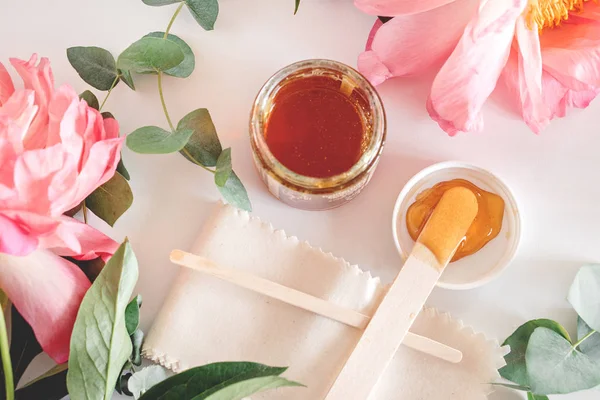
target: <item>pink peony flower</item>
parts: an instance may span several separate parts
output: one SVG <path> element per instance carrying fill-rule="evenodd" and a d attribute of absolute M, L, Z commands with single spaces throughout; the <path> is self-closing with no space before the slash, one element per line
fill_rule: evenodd
<path fill-rule="evenodd" d="M 91 283 L 76 265 L 58 256 L 68 256 L 84 260 L 100 257 L 107 258 L 117 249 L 117 243 L 93 228 L 63 214 L 76 206 L 96 188 L 112 177 L 118 163 L 122 140 L 119 136 L 117 122 L 112 119 L 103 120 L 99 112 L 89 107 L 70 86 L 65 85 L 55 90 L 48 59 L 42 58 L 38 65 L 36 54 L 27 62 L 11 58 L 12 64 L 24 82 L 24 88 L 16 90 L 5 67 L 0 64 L 0 287 L 31 326 L 43 349 L 59 364 L 68 359 L 70 335 L 80 303 Z"/>
<path fill-rule="evenodd" d="M 537 134 L 555 117 L 563 117 L 569 107 L 586 108 L 600 91 L 600 4 L 594 1 L 580 0 L 355 0 L 355 5 L 366 13 L 395 17 L 386 23 L 376 22 L 370 34 L 365 51 L 359 57 L 358 68 L 376 85 L 392 77 L 417 74 L 425 69 L 444 63 L 433 82 L 427 106 L 430 115 L 449 135 L 483 129 L 481 109 L 501 78 L 507 86 L 526 123 Z"/>

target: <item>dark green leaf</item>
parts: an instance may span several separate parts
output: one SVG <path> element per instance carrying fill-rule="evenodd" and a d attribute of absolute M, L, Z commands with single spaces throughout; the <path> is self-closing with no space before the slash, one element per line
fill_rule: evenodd
<path fill-rule="evenodd" d="M 566 339 L 570 341 L 569 334 L 561 325 L 554 321 L 546 319 L 536 319 L 528 322 L 522 325 L 508 338 L 504 341 L 503 346 L 510 345 L 511 352 L 504 357 L 507 365 L 499 370 L 500 375 L 507 380 L 514 382 L 522 386 L 529 387 L 527 369 L 525 361 L 525 356 L 528 343 L 530 337 L 536 328 L 541 327 L 545 327 L 553 330 L 561 335 Z"/>
<path fill-rule="evenodd" d="M 201 396 L 197 399 L 216 400 L 240 400 L 247 399 L 251 395 L 280 387 L 303 386 L 302 384 L 277 376 L 267 376 L 247 380 L 229 385 L 210 395 L 205 397 Z"/>
<path fill-rule="evenodd" d="M 62 364 L 58 364 L 53 367 L 41 375 L 24 385 L 24 387 L 30 386 L 44 379 L 46 379 L 67 370 L 68 366 L 67 362 Z M 66 372 L 65 373 L 65 378 L 66 376 Z"/>
<path fill-rule="evenodd" d="M 221 362 L 193 368 L 173 376 L 155 385 L 142 396 L 139 400 L 154 400 L 171 398 L 181 400 L 203 400 L 229 386 L 237 383 L 263 377 L 278 376 L 286 370 L 286 368 L 272 367 L 260 364 L 248 362 Z"/>
<path fill-rule="evenodd" d="M 172 34 L 167 35 L 167 39 L 177 44 L 180 48 L 184 54 L 184 58 L 182 62 L 178 65 L 170 69 L 164 71 L 165 74 L 176 77 L 185 78 L 191 75 L 194 70 L 195 66 L 195 57 L 193 52 L 189 45 L 184 41 L 177 36 Z M 164 38 L 164 32 L 153 32 L 145 36 L 149 37 Z"/>
<path fill-rule="evenodd" d="M 153 126 L 148 126 L 139 128 L 127 136 L 126 141 L 128 148 L 138 153 L 147 154 L 166 154 L 175 152 L 181 150 L 188 142 L 193 133 L 192 129 L 178 128 L 176 132 L 172 133 L 165 130 L 159 127 Z"/>
<path fill-rule="evenodd" d="M 592 329 L 600 331 L 600 264 L 590 264 L 580 268 L 569 291 L 568 300 L 579 315 Z"/>
<path fill-rule="evenodd" d="M 133 347 L 125 325 L 124 313 L 138 278 L 138 269 L 137 260 L 127 239 L 116 251 L 85 295 L 82 301 L 73 330 L 71 340 L 67 383 L 71 399 L 110 399 L 123 364 L 130 358 Z"/>
<path fill-rule="evenodd" d="M 573 348 L 572 344 L 558 333 L 553 330 L 543 327 L 539 327 L 532 333 L 527 347 L 526 356 L 527 372 L 532 392 L 540 395 L 557 394 L 566 394 L 595 387 L 600 385 L 600 363 L 595 362 L 586 355 Z"/>
<path fill-rule="evenodd" d="M 85 100 L 89 107 L 93 108 L 94 109 L 99 110 L 99 102 L 96 96 L 91 91 L 87 90 L 82 93 L 79 96 L 80 99 Z"/>
<path fill-rule="evenodd" d="M 72 217 L 76 215 L 83 207 L 83 203 L 84 203 L 83 201 L 71 209 L 66 211 L 64 214 L 70 217 Z"/>
<path fill-rule="evenodd" d="M 110 52 L 104 49 L 97 47 L 72 47 L 67 50 L 67 56 L 70 63 L 84 81 L 93 87 L 99 90 L 105 91 L 111 88 L 117 77 L 117 70 L 114 58 Z"/>
<path fill-rule="evenodd" d="M 582 352 L 595 361 L 600 362 L 600 332 L 595 332 L 581 343 L 578 348 Z M 593 331 L 585 322 L 581 317 L 578 317 L 577 334 L 579 340 L 580 340 Z"/>
<path fill-rule="evenodd" d="M 86 205 L 88 209 L 111 226 L 113 226 L 118 219 L 131 205 L 133 201 L 133 194 L 127 181 L 120 173 L 116 172 L 111 179 L 93 191 L 86 199 Z"/>
<path fill-rule="evenodd" d="M 144 337 L 144 333 L 138 328 L 131 336 L 132 344 L 133 348 L 130 360 L 136 366 L 140 366 L 142 361 L 141 354 L 141 350 L 143 343 Z"/>
<path fill-rule="evenodd" d="M 190 154 L 182 153 L 189 161 L 199 163 L 204 166 L 208 167 L 212 167 L 216 166 L 217 160 L 222 151 L 222 147 L 215 128 L 208 110 L 203 108 L 192 111 L 179 121 L 177 129 L 191 129 L 193 133 L 185 147 L 186 152 Z"/>
<path fill-rule="evenodd" d="M 125 311 L 125 315 L 126 327 L 129 335 L 131 335 L 137 330 L 139 326 L 140 316 L 140 310 L 142 303 L 142 296 L 138 294 L 135 298 L 131 300 L 127 307 Z"/>
<path fill-rule="evenodd" d="M 530 400 L 549 400 L 547 396 L 541 395 L 536 395 L 530 392 L 528 392 L 527 395 L 527 399 Z"/>
<path fill-rule="evenodd" d="M 90 260 L 78 260 L 71 257 L 65 257 L 66 259 L 75 264 L 83 271 L 90 281 L 90 282 L 94 282 L 104 267 L 105 263 L 102 258 L 98 257 L 94 259 Z"/>
<path fill-rule="evenodd" d="M 11 307 L 11 331 L 10 354 L 12 365 L 14 384 L 17 385 L 28 366 L 35 357 L 42 352 L 42 348 L 36 338 L 31 327 L 24 319 L 14 306 Z M 0 381 L 4 382 L 4 378 Z"/>
<path fill-rule="evenodd" d="M 121 53 L 118 58 L 117 65 L 119 69 L 140 73 L 164 71 L 172 68 L 180 64 L 184 58 L 183 52 L 177 44 L 166 39 L 150 37 L 144 37 L 131 45 Z"/>
<path fill-rule="evenodd" d="M 63 398 L 68 394 L 66 381 L 67 369 L 63 369 L 64 364 L 53 368 L 40 377 L 29 383 L 15 392 L 15 400 L 30 400 L 34 399 L 55 400 L 59 400 Z"/>
<path fill-rule="evenodd" d="M 135 85 L 130 71 L 126 70 L 123 70 L 119 69 L 118 72 L 121 81 L 122 81 L 130 88 L 135 91 Z"/>
<path fill-rule="evenodd" d="M 105 119 L 116 119 L 112 113 L 108 112 L 102 112 L 101 114 L 104 120 Z"/>
<path fill-rule="evenodd" d="M 245 188 L 240 180 L 235 173 L 232 171 L 229 178 L 224 186 L 218 186 L 218 189 L 225 200 L 229 204 L 240 209 L 248 211 L 252 211 L 252 206 Z"/>
<path fill-rule="evenodd" d="M 153 6 L 162 6 L 177 3 L 178 3 L 184 0 L 143 0 L 143 1 L 146 5 Z"/>
<path fill-rule="evenodd" d="M 227 148 L 222 152 L 217 161 L 216 167 L 215 180 L 216 185 L 220 187 L 224 187 L 232 172 L 231 149 Z"/>
<path fill-rule="evenodd" d="M 294 15 L 296 14 L 299 8 L 300 4 L 300 0 L 295 0 L 295 4 Z"/>
<path fill-rule="evenodd" d="M 123 161 L 122 152 L 120 158 L 120 159 L 116 169 L 116 171 L 120 174 L 128 181 L 130 180 L 130 176 L 128 171 L 125 166 Z"/>
<path fill-rule="evenodd" d="M 128 396 L 132 396 L 132 393 L 128 390 L 130 378 L 132 377 L 132 373 L 130 372 L 125 372 L 124 374 L 122 370 L 121 374 L 117 380 L 116 387 L 115 385 L 115 390 L 120 394 L 124 394 Z"/>
<path fill-rule="evenodd" d="M 218 15 L 219 9 L 218 0 L 185 0 L 186 3 L 192 15 L 199 25 L 206 30 L 213 30 Z"/>

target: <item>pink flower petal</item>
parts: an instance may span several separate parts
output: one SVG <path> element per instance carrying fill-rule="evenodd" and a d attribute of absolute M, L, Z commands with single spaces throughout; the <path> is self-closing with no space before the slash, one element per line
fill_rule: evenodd
<path fill-rule="evenodd" d="M 49 61 L 47 58 L 42 58 L 37 66 L 37 56 L 35 53 L 27 62 L 17 59 L 10 59 L 12 64 L 24 81 L 25 88 L 35 91 L 35 104 L 39 107 L 39 111 L 34 120 L 23 144 L 26 149 L 33 149 L 46 147 L 47 141 L 47 134 L 48 114 L 47 109 L 54 90 L 54 80 Z"/>
<path fill-rule="evenodd" d="M 17 257 L 4 254 L 0 254 L 0 286 L 6 293 L 22 316 L 32 327 L 37 339 L 46 353 L 58 363 L 64 363 L 68 360 L 70 338 L 78 310 L 82 299 L 90 285 L 89 281 L 81 270 L 73 264 L 45 250 L 38 250 L 25 257 Z"/>
<path fill-rule="evenodd" d="M 456 0 L 355 0 L 355 6 L 365 13 L 380 16 L 391 16 L 415 14 L 428 11 L 454 2 Z"/>
<path fill-rule="evenodd" d="M 478 7 L 478 0 L 456 0 L 451 3 L 423 13 L 406 16 L 398 16 L 382 25 L 378 21 L 374 26 L 371 32 L 371 37 L 367 44 L 367 51 L 360 55 L 358 63 L 358 68 L 372 83 L 377 84 L 393 76 L 404 76 L 418 74 L 437 64 L 441 64 L 452 52 L 464 31 L 465 27 L 476 12 Z"/>
<path fill-rule="evenodd" d="M 600 87 L 600 23 L 580 18 L 576 21 L 584 23 L 565 23 L 558 28 L 545 31 L 540 37 L 541 41 L 542 55 L 544 68 L 563 84 L 571 89 L 578 91 L 592 90 Z"/>
<path fill-rule="evenodd" d="M 8 72 L 2 63 L 0 63 L 0 107 L 4 104 L 13 93 L 15 89 L 10 76 Z"/>
<path fill-rule="evenodd" d="M 516 35 L 518 47 L 519 94 L 523 119 L 527 124 L 535 133 L 539 133 L 550 122 L 550 112 L 544 101 L 542 94 L 542 60 L 539 35 L 537 27 L 529 29 L 524 18 L 520 17 L 517 21 L 516 28 Z"/>
<path fill-rule="evenodd" d="M 59 224 L 56 230 L 48 235 L 40 237 L 40 246 L 51 250 L 55 253 L 62 256 L 68 256 L 83 260 L 88 260 L 100 257 L 107 259 L 115 252 L 119 244 L 96 229 L 73 218 L 63 216 L 58 219 Z"/>
<path fill-rule="evenodd" d="M 514 36 L 516 22 L 527 4 L 527 0 L 495 0 L 486 2 L 479 11 L 478 15 L 468 24 L 463 35 L 455 49 L 434 80 L 427 107 L 431 117 L 451 136 L 459 132 L 479 130 L 484 126 L 480 112 L 483 105 L 493 90 L 510 54 L 510 47 Z"/>
<path fill-rule="evenodd" d="M 8 99 L 0 109 L 0 126 L 4 126 L 5 131 L 4 135 L 11 143 L 15 151 L 21 152 L 23 149 L 22 143 L 23 139 L 27 134 L 38 110 L 38 107 L 34 105 L 34 93 L 30 90 L 18 90 Z"/>
<path fill-rule="evenodd" d="M 21 226 L 14 221 L 5 216 L 0 213 L 0 253 L 4 253 L 17 256 L 24 256 L 29 254 L 36 249 L 38 242 L 36 238 L 29 236 L 27 231 Z"/>

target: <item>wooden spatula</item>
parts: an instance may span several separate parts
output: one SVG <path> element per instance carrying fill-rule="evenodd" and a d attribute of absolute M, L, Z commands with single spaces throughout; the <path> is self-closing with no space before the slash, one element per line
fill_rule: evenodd
<path fill-rule="evenodd" d="M 478 208 L 477 200 L 474 194 L 466 188 L 456 187 L 447 191 L 438 203 L 417 241 L 411 254 L 376 311 L 358 343 L 348 359 L 330 390 L 325 400 L 368 400 L 381 376 L 390 362 L 448 263 L 451 259 L 477 214 Z"/>

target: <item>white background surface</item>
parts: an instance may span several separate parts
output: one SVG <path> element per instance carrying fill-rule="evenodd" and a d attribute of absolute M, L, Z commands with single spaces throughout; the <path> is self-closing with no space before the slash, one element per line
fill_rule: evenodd
<path fill-rule="evenodd" d="M 303 58 L 331 58 L 354 66 L 375 18 L 360 13 L 349 0 L 303 0 L 298 15 L 292 16 L 293 0 L 220 0 L 220 14 L 214 32 L 204 32 L 184 9 L 171 31 L 188 42 L 196 54 L 196 70 L 189 79 L 165 78 L 165 96 L 174 121 L 196 108 L 209 108 L 224 147 L 232 146 L 235 169 L 248 189 L 256 215 L 296 236 L 370 270 L 389 282 L 401 265 L 390 234 L 393 202 L 406 181 L 421 168 L 443 160 L 460 160 L 479 165 L 499 175 L 515 192 L 523 217 L 523 243 L 514 263 L 499 279 L 477 290 L 458 292 L 436 289 L 428 303 L 448 312 L 501 341 L 527 319 L 546 317 L 556 319 L 574 333 L 576 316 L 564 297 L 578 267 L 587 262 L 600 262 L 600 163 L 599 100 L 583 111 L 573 110 L 567 118 L 554 121 L 544 133 L 536 137 L 510 108 L 491 99 L 484 108 L 485 132 L 450 138 L 427 116 L 424 105 L 431 77 L 392 80 L 379 87 L 388 115 L 388 139 L 381 163 L 370 185 L 355 201 L 329 212 L 308 212 L 292 209 L 271 197 L 253 169 L 247 132 L 248 116 L 253 98 L 266 79 L 279 68 Z M 144 296 L 142 327 L 147 331 L 174 278 L 177 269 L 167 261 L 172 248 L 188 248 L 219 195 L 212 182 L 213 177 L 178 155 L 154 156 L 140 155 L 124 150 L 124 159 L 133 179 L 134 205 L 112 229 L 96 219 L 93 224 L 118 240 L 129 236 L 142 268 L 137 290 Z M 0 60 L 6 64 L 8 57 L 28 58 L 34 51 L 51 59 L 57 84 L 70 83 L 80 92 L 88 88 L 68 63 L 65 51 L 67 47 L 96 45 L 111 50 L 115 55 L 148 32 L 164 30 L 176 6 L 157 8 L 145 6 L 141 0 L 76 0 L 32 1 L 0 0 Z M 120 83 L 104 109 L 115 113 L 124 134 L 144 125 L 167 126 L 160 108 L 155 76 L 135 77 L 138 91 L 133 92 Z M 554 399 L 585 400 L 598 399 L 598 391 L 550 398 Z M 521 396 L 504 390 L 493 395 L 493 400 L 518 400 Z"/>

